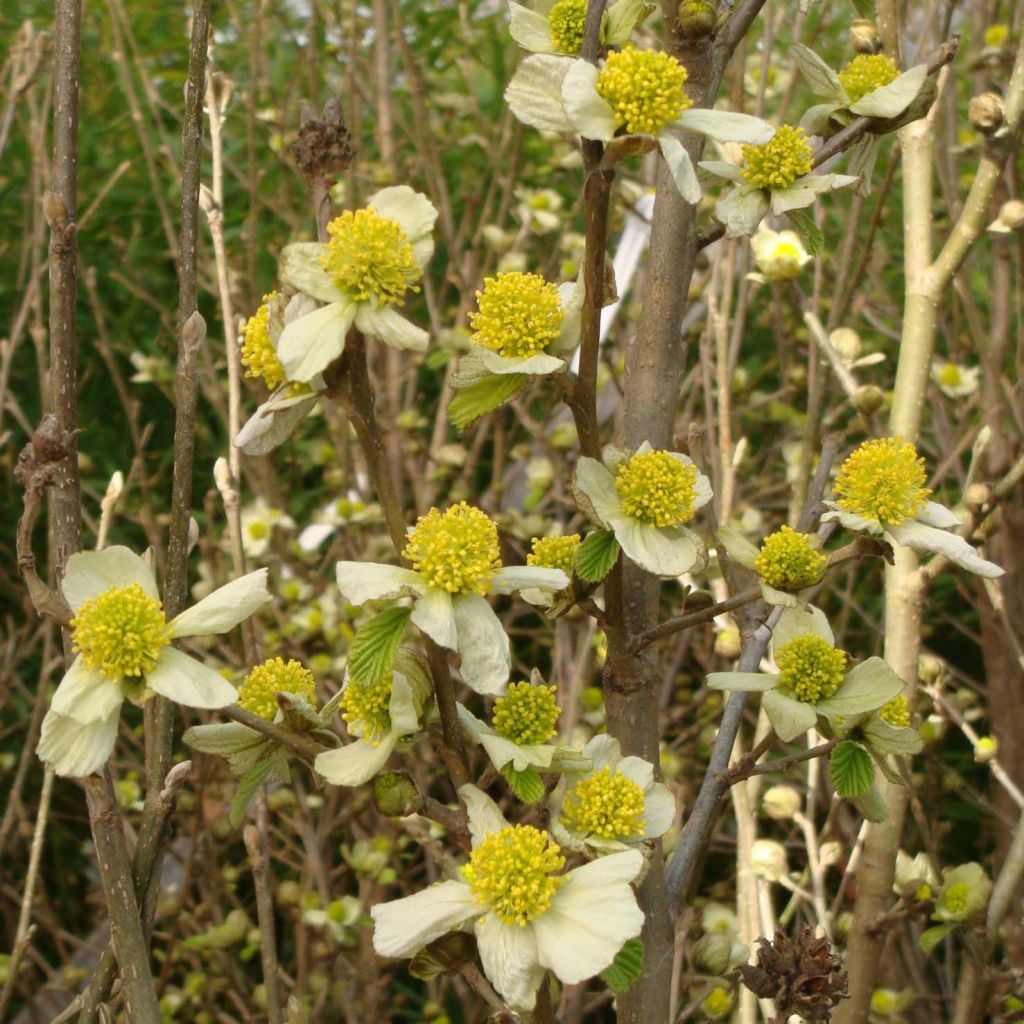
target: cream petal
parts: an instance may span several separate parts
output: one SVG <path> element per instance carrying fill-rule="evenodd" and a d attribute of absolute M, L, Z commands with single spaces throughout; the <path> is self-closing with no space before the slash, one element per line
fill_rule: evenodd
<path fill-rule="evenodd" d="M 797 180 L 796 185 L 813 191 L 818 194 L 852 186 L 859 181 L 859 175 L 826 174 L 828 175 L 807 175 Z"/>
<path fill-rule="evenodd" d="M 680 128 L 707 136 L 719 142 L 733 142 L 757 144 L 764 144 L 774 136 L 775 129 L 772 125 L 760 118 L 736 112 L 692 107 L 683 113 L 676 123 Z"/>
<path fill-rule="evenodd" d="M 314 764 L 315 769 L 329 784 L 350 787 L 362 785 L 374 777 L 384 766 L 397 744 L 397 736 L 391 733 L 375 745 L 360 739 L 338 748 L 326 751 L 317 755 Z"/>
<path fill-rule="evenodd" d="M 459 795 L 466 807 L 473 848 L 475 849 L 489 834 L 501 831 L 509 827 L 509 823 L 502 814 L 497 805 L 492 799 L 471 783 L 459 787 Z"/>
<path fill-rule="evenodd" d="M 611 521 L 624 516 L 624 510 L 611 473 L 598 460 L 588 457 L 581 457 L 577 464 L 575 476 L 575 487 L 587 500 L 601 524 L 607 527 Z"/>
<path fill-rule="evenodd" d="M 566 573 L 561 569 L 536 566 L 507 566 L 496 571 L 492 577 L 491 592 L 495 594 L 508 594 L 524 589 L 533 589 L 554 593 L 564 590 L 568 587 L 570 580 Z"/>
<path fill-rule="evenodd" d="M 631 755 L 622 759 L 617 766 L 617 771 L 645 791 L 654 784 L 654 769 L 651 763 L 636 755 Z"/>
<path fill-rule="evenodd" d="M 888 84 L 870 92 L 848 107 L 850 111 L 859 116 L 886 118 L 896 117 L 909 107 L 921 90 L 928 73 L 927 65 L 918 65 L 905 72 Z"/>
<path fill-rule="evenodd" d="M 573 870 L 553 898 L 548 910 L 533 922 L 541 965 L 550 968 L 563 983 L 573 984 L 594 976 L 610 965 L 625 942 L 639 935 L 643 924 L 643 917 L 630 884 L 642 869 L 643 859 L 638 851 L 630 850 L 600 858 Z"/>
<path fill-rule="evenodd" d="M 601 733 L 591 738 L 585 746 L 583 753 L 592 760 L 592 771 L 599 771 L 605 767 L 615 768 L 622 759 L 620 742 L 608 733 Z"/>
<path fill-rule="evenodd" d="M 146 684 L 151 690 L 179 704 L 193 708 L 217 709 L 234 703 L 238 698 L 238 692 L 220 673 L 173 647 L 168 646 L 163 649 L 154 667 L 146 676 Z"/>
<path fill-rule="evenodd" d="M 949 509 L 937 502 L 927 502 L 924 508 L 914 518 L 924 525 L 941 529 L 959 529 L 961 525 L 959 518 Z"/>
<path fill-rule="evenodd" d="M 356 305 L 346 298 L 323 307 L 294 321 L 286 326 L 281 336 L 278 347 L 278 355 L 289 380 L 306 382 L 321 372 L 343 352 L 347 334 L 355 319 Z"/>
<path fill-rule="evenodd" d="M 698 163 L 699 168 L 711 174 L 742 185 L 745 181 L 739 166 L 725 161 L 713 161 L 705 160 Z"/>
<path fill-rule="evenodd" d="M 810 634 L 819 636 L 831 644 L 835 644 L 834 634 L 824 613 L 817 606 L 808 605 L 802 608 L 787 609 L 782 614 L 776 626 L 773 636 L 773 651 L 777 650 L 795 638 Z"/>
<path fill-rule="evenodd" d="M 458 646 L 458 636 L 452 596 L 449 592 L 438 588 L 429 588 L 415 601 L 411 618 L 413 623 L 439 645 L 449 650 L 456 651 Z"/>
<path fill-rule="evenodd" d="M 535 1004 L 537 990 L 544 977 L 545 971 L 537 961 L 537 943 L 532 926 L 505 925 L 492 912 L 476 921 L 475 931 L 479 953 L 484 972 L 496 989 L 513 1008 L 523 1011 L 531 1011 Z"/>
<path fill-rule="evenodd" d="M 618 127 L 611 107 L 598 93 L 596 87 L 599 73 L 596 66 L 585 60 L 574 60 L 566 73 L 561 86 L 562 105 L 572 128 L 584 138 L 606 142 L 613 138 Z"/>
<path fill-rule="evenodd" d="M 919 552 L 934 552 L 942 555 L 958 566 L 974 574 L 987 578 L 996 578 L 1004 574 L 1004 569 L 993 562 L 983 559 L 971 545 L 961 536 L 914 521 L 908 521 L 898 526 L 886 526 L 885 533 L 897 543 Z"/>
<path fill-rule="evenodd" d="M 811 189 L 794 185 L 788 189 L 771 191 L 771 209 L 773 214 L 780 215 L 792 210 L 802 209 L 812 205 L 815 200 L 817 193 Z"/>
<path fill-rule="evenodd" d="M 410 570 L 401 567 L 378 563 L 369 563 L 353 561 L 338 561 L 336 568 L 336 580 L 340 593 L 351 605 L 359 606 L 371 600 L 395 598 L 411 594 L 416 595 L 424 593 L 426 588 L 420 576 Z"/>
<path fill-rule="evenodd" d="M 393 671 L 391 695 L 389 702 L 389 716 L 391 720 L 391 730 L 394 736 L 399 738 L 416 732 L 419 726 L 419 715 L 411 686 L 403 673 Z"/>
<path fill-rule="evenodd" d="M 770 207 L 768 201 L 761 189 L 748 189 L 741 186 L 733 189 L 716 204 L 715 217 L 725 226 L 727 239 L 753 234 Z"/>
<path fill-rule="evenodd" d="M 678 139 L 666 133 L 659 137 L 659 147 L 674 183 L 681 197 L 694 206 L 702 199 L 702 192 L 693 163 L 686 149 Z"/>
<path fill-rule="evenodd" d="M 694 510 L 698 510 L 704 507 L 713 498 L 713 492 L 711 483 L 708 477 L 698 469 L 695 484 Z"/>
<path fill-rule="evenodd" d="M 373 945 L 378 954 L 387 957 L 410 957 L 423 947 L 478 916 L 482 912 L 468 885 L 462 881 L 449 880 L 434 885 L 411 896 L 373 906 L 370 912 L 374 922 Z"/>
<path fill-rule="evenodd" d="M 846 529 L 857 532 L 865 532 L 877 535 L 882 533 L 882 528 L 878 522 L 869 520 L 838 508 L 835 503 L 827 501 L 823 503 L 831 509 L 824 513 L 821 518 L 823 522 L 837 521 Z"/>
<path fill-rule="evenodd" d="M 801 602 L 798 595 L 779 590 L 762 581 L 760 583 L 763 598 L 768 604 L 781 606 L 789 608 L 795 608 L 799 606 Z"/>
<path fill-rule="evenodd" d="M 566 73 L 573 62 L 571 58 L 545 54 L 536 54 L 524 60 L 513 76 L 503 95 L 515 117 L 523 123 L 543 131 L 562 132 L 573 132 L 561 99 L 562 83 Z"/>
<path fill-rule="evenodd" d="M 633 30 L 648 14 L 654 6 L 643 0 L 613 0 L 607 7 L 607 19 L 603 29 L 603 42 L 612 47 L 621 47 L 628 43 Z"/>
<path fill-rule="evenodd" d="M 649 839 L 663 836 L 672 826 L 675 820 L 676 810 L 676 802 L 674 796 L 667 786 L 661 783 L 654 783 L 644 794 L 644 838 Z"/>
<path fill-rule="evenodd" d="M 300 292 L 326 303 L 333 303 L 345 298 L 345 294 L 337 287 L 321 265 L 320 259 L 325 249 L 322 244 L 314 242 L 298 242 L 286 245 L 281 255 L 279 274 L 281 281 Z M 285 320 L 286 324 L 294 321 L 286 316 Z"/>
<path fill-rule="evenodd" d="M 408 321 L 390 306 L 381 306 L 374 309 L 368 305 L 360 304 L 356 309 L 355 324 L 358 329 L 368 336 L 374 337 L 399 350 L 422 352 L 428 347 L 429 339 L 428 332 Z"/>
<path fill-rule="evenodd" d="M 790 49 L 790 54 L 807 84 L 815 95 L 830 99 L 838 99 L 843 93 L 839 77 L 835 71 L 815 52 L 802 44 L 794 44 Z"/>
<path fill-rule="evenodd" d="M 509 28 L 510 35 L 521 47 L 532 52 L 550 54 L 558 52 L 552 39 L 549 23 L 547 18 L 525 6 L 509 0 L 510 21 Z"/>
<path fill-rule="evenodd" d="M 737 528 L 732 526 L 722 526 L 717 530 L 715 535 L 717 542 L 725 551 L 729 558 L 748 569 L 753 569 L 760 550 Z"/>
<path fill-rule="evenodd" d="M 846 718 L 876 710 L 905 690 L 905 683 L 884 660 L 878 657 L 871 657 L 854 667 L 846 676 L 837 691 L 829 698 L 819 701 L 816 705 L 817 712 L 828 716 L 842 716 Z"/>
<path fill-rule="evenodd" d="M 89 724 L 108 717 L 121 706 L 123 699 L 121 687 L 117 681 L 110 679 L 97 670 L 90 670 L 80 654 L 73 662 L 58 687 L 51 702 L 51 710 L 59 715 L 72 719 L 80 724 Z"/>
<path fill-rule="evenodd" d="M 457 649 L 461 659 L 460 671 L 466 683 L 478 693 L 496 695 L 504 693 L 511 667 L 509 641 L 496 615 L 484 598 L 475 594 L 463 594 L 455 597 L 452 602 L 457 630 Z"/>
<path fill-rule="evenodd" d="M 566 370 L 566 362 L 560 358 L 542 353 L 528 357 L 510 358 L 486 349 L 479 349 L 479 361 L 491 373 L 499 375 L 518 373 L 534 375 L 548 375 Z"/>
<path fill-rule="evenodd" d="M 414 254 L 421 269 L 425 267 L 433 253 L 433 242 L 432 235 L 438 216 L 438 211 L 426 196 L 405 185 L 382 188 L 369 201 L 368 206 L 381 215 L 398 223 L 407 238 L 414 247 Z"/>
<path fill-rule="evenodd" d="M 261 405 L 243 426 L 233 440 L 234 446 L 249 455 L 261 455 L 269 453 L 289 438 L 312 409 L 318 399 L 318 395 L 312 395 L 286 407 L 272 407 L 269 401 Z"/>
<path fill-rule="evenodd" d="M 799 125 L 808 136 L 822 135 L 828 126 L 833 114 L 842 109 L 842 105 L 835 103 L 814 104 L 806 110 L 800 120 Z"/>
<path fill-rule="evenodd" d="M 689 571 L 701 560 L 701 549 L 693 534 L 682 529 L 661 528 L 626 517 L 621 517 L 612 522 L 612 529 L 625 555 L 642 568 L 655 575 L 666 578 L 673 578 Z"/>
<path fill-rule="evenodd" d="M 48 711 L 43 721 L 39 740 L 36 751 L 41 760 L 50 765 L 57 775 L 64 777 L 83 777 L 98 771 L 109 760 L 116 742 L 120 711 L 119 707 L 106 718 L 86 725 L 52 711 Z"/>
<path fill-rule="evenodd" d="M 737 692 L 763 692 L 773 689 L 778 685 L 779 677 L 768 673 L 746 672 L 716 672 L 707 675 L 706 682 L 709 688 L 719 690 L 727 690 Z"/>
<path fill-rule="evenodd" d="M 814 706 L 798 701 L 773 688 L 762 695 L 762 707 L 780 738 L 785 742 L 791 742 L 816 724 L 817 716 Z"/>
<path fill-rule="evenodd" d="M 179 615 L 170 624 L 172 635 L 176 637 L 205 636 L 226 633 L 271 600 L 267 585 L 268 569 L 262 568 L 239 578 L 219 588 Z"/>
<path fill-rule="evenodd" d="M 77 613 L 83 603 L 113 588 L 123 588 L 137 583 L 150 598 L 160 599 L 153 573 L 142 558 L 125 546 L 112 546 L 96 552 L 80 552 L 72 555 L 68 560 L 61 588 L 64 597 L 73 612 Z"/>
<path fill-rule="evenodd" d="M 548 744 L 519 745 L 491 731 L 480 734 L 479 741 L 484 748 L 493 765 L 499 770 L 510 763 L 516 771 L 524 771 L 529 767 L 546 769 L 550 767 L 556 750 L 555 746 Z"/>

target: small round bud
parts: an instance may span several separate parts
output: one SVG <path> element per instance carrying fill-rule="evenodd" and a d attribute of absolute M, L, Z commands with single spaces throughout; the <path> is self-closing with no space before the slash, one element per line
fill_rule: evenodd
<path fill-rule="evenodd" d="M 822 866 L 826 867 L 838 864 L 843 855 L 843 843 L 836 841 L 829 841 L 821 844 L 819 851 L 819 859 Z"/>
<path fill-rule="evenodd" d="M 302 895 L 302 888 L 295 880 L 284 880 L 277 885 L 276 896 L 276 902 L 281 907 L 289 907 L 298 906 L 300 900 Z"/>
<path fill-rule="evenodd" d="M 741 650 L 741 640 L 738 629 L 727 629 L 717 634 L 714 646 L 715 653 L 724 658 L 729 659 L 734 659 L 740 656 Z"/>
<path fill-rule="evenodd" d="M 701 1010 L 713 1020 L 720 1020 L 725 1018 L 732 1010 L 734 1002 L 734 997 L 725 987 L 719 986 L 711 991 L 701 1003 Z"/>
<path fill-rule="evenodd" d="M 1024 228 L 1024 201 L 1014 199 L 1003 203 L 996 220 L 989 226 L 989 231 L 1000 233 L 1006 233 Z"/>
<path fill-rule="evenodd" d="M 970 100 L 968 115 L 971 126 L 977 131 L 986 135 L 990 135 L 997 131 L 1005 122 L 1005 113 L 1002 99 L 997 93 L 989 91 L 975 96 Z"/>
<path fill-rule="evenodd" d="M 711 34 L 715 27 L 717 19 L 717 13 L 716 4 L 707 0 L 684 0 L 679 4 L 678 15 L 678 31 L 680 36 L 687 39 L 696 39 L 703 38 Z"/>
<path fill-rule="evenodd" d="M 830 343 L 844 364 L 849 365 L 859 357 L 862 346 L 859 334 L 851 328 L 841 327 L 832 331 L 829 336 Z"/>
<path fill-rule="evenodd" d="M 988 484 L 976 483 L 967 487 L 963 494 L 963 501 L 968 510 L 974 513 L 978 513 L 993 502 L 994 496 L 992 489 Z"/>
<path fill-rule="evenodd" d="M 932 743 L 942 738 L 947 730 L 947 723 L 945 718 L 938 714 L 934 714 L 925 719 L 921 724 L 919 731 L 925 743 Z"/>
<path fill-rule="evenodd" d="M 875 385 L 863 385 L 856 390 L 851 400 L 857 411 L 866 416 L 872 414 L 882 407 L 885 401 L 885 393 Z"/>
<path fill-rule="evenodd" d="M 924 653 L 919 656 L 918 663 L 918 675 L 921 680 L 929 684 L 935 684 L 945 675 L 945 666 L 942 659 L 932 654 Z"/>
<path fill-rule="evenodd" d="M 773 820 L 790 820 L 802 810 L 802 797 L 798 790 L 788 785 L 776 785 L 765 790 L 762 799 L 762 806 L 766 815 Z"/>
<path fill-rule="evenodd" d="M 974 758 L 977 763 L 982 764 L 990 762 L 997 756 L 999 747 L 998 741 L 995 736 L 986 736 L 979 738 L 974 749 Z"/>
<path fill-rule="evenodd" d="M 752 844 L 750 859 L 750 867 L 754 874 L 770 881 L 776 881 L 786 875 L 788 868 L 787 854 L 784 847 L 779 843 L 773 840 L 757 840 Z"/>
<path fill-rule="evenodd" d="M 720 975 L 729 970 L 734 938 L 732 933 L 718 931 L 705 934 L 697 942 L 694 947 L 694 960 L 698 967 L 709 974 Z"/>
<path fill-rule="evenodd" d="M 882 45 L 878 32 L 873 22 L 868 19 L 860 18 L 853 21 L 850 28 L 850 41 L 852 49 L 856 52 L 862 54 L 874 54 L 880 52 Z"/>
<path fill-rule="evenodd" d="M 380 774 L 375 779 L 373 785 L 373 799 L 377 811 L 387 817 L 405 816 L 417 812 L 422 805 L 422 800 L 414 781 L 407 771 L 393 771 Z"/>
<path fill-rule="evenodd" d="M 849 911 L 844 911 L 837 916 L 835 920 L 835 931 L 837 936 L 844 937 L 849 934 L 853 923 L 853 914 Z"/>

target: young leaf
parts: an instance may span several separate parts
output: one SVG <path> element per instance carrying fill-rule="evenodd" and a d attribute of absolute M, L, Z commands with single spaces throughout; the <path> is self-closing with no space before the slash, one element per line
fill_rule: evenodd
<path fill-rule="evenodd" d="M 368 684 L 375 683 L 390 671 L 411 615 L 411 607 L 395 607 L 380 613 L 364 624 L 358 631 L 350 647 L 348 661 L 348 672 L 350 680 L 356 683 Z"/>
<path fill-rule="evenodd" d="M 229 822 L 233 828 L 238 828 L 244 818 L 246 809 L 261 784 L 268 778 L 280 756 L 280 751 L 274 753 L 255 764 L 240 781 L 231 805 L 229 817 Z"/>
<path fill-rule="evenodd" d="M 819 255 L 823 249 L 824 239 L 823 234 L 814 222 L 813 217 L 803 210 L 788 210 L 786 215 L 792 227 L 796 231 L 808 253 L 813 256 Z"/>
<path fill-rule="evenodd" d="M 930 954 L 957 926 L 955 923 L 946 923 L 931 927 L 924 931 L 919 938 L 919 946 L 926 956 Z"/>
<path fill-rule="evenodd" d="M 543 798 L 545 789 L 544 783 L 536 770 L 530 767 L 521 772 L 514 769 L 510 763 L 502 767 L 502 773 L 510 787 L 519 799 L 527 804 L 533 804 Z"/>
<path fill-rule="evenodd" d="M 840 796 L 850 798 L 862 796 L 870 787 L 874 779 L 874 762 L 867 748 L 856 741 L 846 740 L 837 745 L 830 756 L 830 773 L 834 787 Z"/>
<path fill-rule="evenodd" d="M 589 582 L 600 582 L 612 568 L 618 556 L 619 546 L 612 531 L 597 530 L 586 537 L 578 547 L 575 556 L 575 573 L 582 580 Z"/>
<path fill-rule="evenodd" d="M 528 377 L 524 374 L 505 374 L 491 376 L 478 381 L 461 390 L 453 397 L 448 406 L 448 416 L 455 427 L 461 432 L 478 419 L 502 405 L 516 395 L 525 385 Z"/>
<path fill-rule="evenodd" d="M 602 972 L 601 976 L 610 989 L 616 992 L 625 992 L 641 972 L 643 965 L 643 941 L 637 937 L 627 941 L 620 950 L 611 965 Z"/>

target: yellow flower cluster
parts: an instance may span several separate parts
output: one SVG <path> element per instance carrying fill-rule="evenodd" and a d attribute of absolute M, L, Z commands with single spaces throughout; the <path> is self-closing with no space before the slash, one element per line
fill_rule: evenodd
<path fill-rule="evenodd" d="M 688 76 L 686 68 L 673 57 L 661 51 L 641 50 L 628 46 L 621 51 L 610 53 L 597 79 L 596 90 L 612 109 L 616 123 L 630 134 L 659 135 L 666 126 L 676 121 L 693 103 L 683 88 Z"/>
<path fill-rule="evenodd" d="M 851 103 L 855 103 L 865 96 L 879 88 L 889 84 L 899 75 L 899 70 L 893 58 L 884 54 L 860 54 L 848 62 L 839 73 L 840 82 Z"/>
<path fill-rule="evenodd" d="M 374 683 L 356 683 L 350 679 L 341 699 L 342 717 L 350 725 L 362 725 L 362 739 L 375 745 L 391 730 L 390 705 L 392 686 L 392 676 L 389 672 Z"/>
<path fill-rule="evenodd" d="M 819 582 L 827 564 L 827 558 L 812 547 L 809 536 L 784 526 L 765 538 L 755 561 L 755 571 L 770 586 L 786 592 L 798 592 Z"/>
<path fill-rule="evenodd" d="M 761 145 L 742 145 L 744 164 L 741 171 L 744 180 L 759 188 L 776 189 L 787 189 L 800 177 L 810 172 L 813 165 L 812 152 L 809 140 L 802 128 L 789 125 L 780 125 L 770 141 Z"/>
<path fill-rule="evenodd" d="M 510 271 L 485 279 L 482 291 L 477 291 L 478 311 L 470 315 L 473 343 L 508 358 L 525 358 L 541 353 L 559 337 L 564 314 L 558 287 L 536 274 Z"/>
<path fill-rule="evenodd" d="M 548 13 L 548 21 L 553 43 L 560 52 L 575 56 L 581 52 L 586 16 L 587 0 L 558 0 Z"/>
<path fill-rule="evenodd" d="M 561 711 L 556 699 L 557 689 L 556 685 L 534 685 L 524 681 L 510 684 L 506 694 L 496 700 L 492 716 L 493 727 L 498 734 L 520 745 L 535 745 L 545 743 L 554 736 Z"/>
<path fill-rule="evenodd" d="M 482 595 L 487 592 L 495 570 L 501 566 L 496 524 L 481 510 L 462 501 L 442 513 L 435 508 L 420 518 L 410 534 L 402 555 L 412 563 L 415 571 L 430 585 L 455 594 L 475 592 Z"/>
<path fill-rule="evenodd" d="M 914 445 L 894 436 L 864 442 L 844 461 L 836 478 L 835 490 L 839 507 L 864 519 L 888 525 L 898 525 L 913 517 L 925 507 L 931 492 L 925 485 L 926 473 L 923 459 L 919 458 Z"/>
<path fill-rule="evenodd" d="M 276 696 L 279 692 L 291 693 L 311 703 L 315 702 L 315 679 L 311 671 L 296 660 L 291 659 L 286 662 L 278 656 L 267 660 L 252 669 L 239 688 L 239 706 L 265 719 L 272 720 L 278 711 Z"/>
<path fill-rule="evenodd" d="M 552 536 L 540 538 L 532 538 L 532 550 L 527 556 L 527 565 L 540 567 L 562 569 L 571 579 L 574 569 L 575 555 L 581 541 L 580 535 L 575 533 L 563 536 Z"/>
<path fill-rule="evenodd" d="M 161 602 L 145 593 L 140 584 L 133 583 L 125 587 L 115 587 L 83 602 L 71 623 L 73 647 L 81 653 L 86 665 L 112 679 L 141 677 L 153 669 L 162 649 L 170 643 L 170 634 Z"/>
<path fill-rule="evenodd" d="M 253 316 L 242 325 L 241 361 L 245 369 L 245 376 L 251 378 L 262 378 L 269 390 L 273 391 L 285 381 L 286 376 L 270 337 L 268 328 L 269 312 L 269 304 L 278 299 L 278 293 L 274 291 L 264 296 L 261 305 Z"/>
<path fill-rule="evenodd" d="M 615 476 L 614 484 L 628 515 L 643 522 L 660 527 L 678 526 L 688 521 L 694 513 L 697 473 L 695 467 L 678 459 L 670 452 L 662 450 L 637 453 L 620 465 Z"/>
<path fill-rule="evenodd" d="M 847 660 L 846 653 L 835 647 L 822 637 L 812 634 L 797 637 L 785 644 L 775 653 L 775 660 L 780 672 L 781 684 L 793 691 L 797 699 L 805 703 L 814 704 L 833 695 L 844 679 Z"/>
<path fill-rule="evenodd" d="M 911 720 L 910 709 L 906 697 L 901 693 L 885 704 L 878 712 L 880 718 L 888 724 L 896 728 L 905 728 L 910 726 Z"/>
<path fill-rule="evenodd" d="M 577 783 L 567 794 L 562 808 L 562 821 L 573 832 L 623 841 L 638 838 L 643 833 L 644 793 L 638 785 L 621 773 L 606 765 Z"/>
<path fill-rule="evenodd" d="M 421 275 L 421 270 L 415 259 L 412 247 L 400 225 L 395 221 L 380 215 L 371 207 L 354 211 L 346 211 L 328 224 L 329 239 L 321 256 L 321 265 L 337 287 L 355 301 L 363 302 L 372 298 L 381 304 L 399 304 L 406 290 L 414 285 Z"/>

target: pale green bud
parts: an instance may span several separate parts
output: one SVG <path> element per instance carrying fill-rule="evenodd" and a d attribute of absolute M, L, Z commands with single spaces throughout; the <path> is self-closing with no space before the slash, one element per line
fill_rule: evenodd
<path fill-rule="evenodd" d="M 788 785 L 777 785 L 768 788 L 764 793 L 762 799 L 762 807 L 766 815 L 773 820 L 790 820 L 802 810 L 802 797 L 798 790 Z"/>

